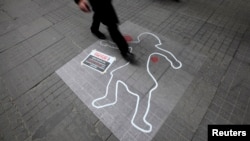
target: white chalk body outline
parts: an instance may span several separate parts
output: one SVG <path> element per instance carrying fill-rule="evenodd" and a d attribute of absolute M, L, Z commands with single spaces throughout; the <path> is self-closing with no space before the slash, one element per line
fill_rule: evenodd
<path fill-rule="evenodd" d="M 137 97 L 137 101 L 135 109 L 135 111 L 131 120 L 131 124 L 137 129 L 145 133 L 150 133 L 152 130 L 152 126 L 146 119 L 147 116 L 150 108 L 150 104 L 152 93 L 158 87 L 158 83 L 154 76 L 152 74 L 149 69 L 149 65 L 150 59 L 152 55 L 159 55 L 163 57 L 170 63 L 172 68 L 175 69 L 179 69 L 182 67 L 182 63 L 177 59 L 176 58 L 171 52 L 161 48 L 158 46 L 162 45 L 161 40 L 155 34 L 148 32 L 143 32 L 137 36 L 137 41 L 132 41 L 129 43 L 140 43 L 140 37 L 143 35 L 150 35 L 156 38 L 157 39 L 159 43 L 155 45 L 156 48 L 162 51 L 171 55 L 175 60 L 175 61 L 179 63 L 179 66 L 174 66 L 172 61 L 166 56 L 160 53 L 156 52 L 151 53 L 148 57 L 147 64 L 147 71 L 150 76 L 153 80 L 155 84 L 155 85 L 149 92 L 148 102 L 146 111 L 143 117 L 143 120 L 145 124 L 149 126 L 149 129 L 144 129 L 140 127 L 134 123 L 134 119 L 137 113 L 139 104 L 140 103 L 140 99 L 139 95 L 131 91 L 128 87 L 126 83 L 120 80 L 117 80 L 116 83 L 115 96 L 115 100 L 114 102 L 99 106 L 98 107 L 95 103 L 100 100 L 104 99 L 108 96 L 109 86 L 113 78 L 113 73 L 118 70 L 123 68 L 128 65 L 129 65 L 129 62 L 112 70 L 110 73 L 110 78 L 108 83 L 106 87 L 106 90 L 105 95 L 92 101 L 92 106 L 98 109 L 106 107 L 111 106 L 117 103 L 117 98 L 119 86 L 119 84 L 122 84 L 130 94 L 135 96 Z M 113 44 L 112 46 L 107 43 L 104 43 L 104 41 L 101 41 L 99 45 L 117 49 Z M 130 46 L 130 50 L 132 53 L 132 49 Z"/>

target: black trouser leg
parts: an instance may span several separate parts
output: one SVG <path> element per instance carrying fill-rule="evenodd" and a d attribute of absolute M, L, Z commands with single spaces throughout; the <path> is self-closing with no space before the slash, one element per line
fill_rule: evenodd
<path fill-rule="evenodd" d="M 91 26 L 91 30 L 92 32 L 96 32 L 99 31 L 100 23 L 101 23 L 100 19 L 98 15 L 94 13 L 93 17 L 93 21 Z"/>
<path fill-rule="evenodd" d="M 115 42 L 121 53 L 122 54 L 124 55 L 129 52 L 128 45 L 126 41 L 120 32 L 118 28 L 117 24 L 111 24 L 107 25 L 109 33 L 113 41 Z"/>

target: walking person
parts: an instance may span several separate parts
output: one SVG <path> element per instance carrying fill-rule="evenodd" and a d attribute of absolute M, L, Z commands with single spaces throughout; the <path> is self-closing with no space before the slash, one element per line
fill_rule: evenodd
<path fill-rule="evenodd" d="M 108 31 L 112 39 L 119 49 L 123 58 L 128 61 L 130 62 L 134 61 L 134 55 L 129 51 L 129 47 L 128 44 L 122 35 L 118 28 L 118 25 L 119 21 L 116 13 L 114 8 L 112 4 L 112 0 L 74 0 L 75 2 L 83 12 L 91 12 L 88 2 L 91 6 L 94 13 L 93 16 L 93 21 L 90 29 L 91 31 L 97 38 L 102 39 L 106 39 L 105 35 L 99 31 L 99 29 L 100 23 L 101 23 L 107 26 Z"/>

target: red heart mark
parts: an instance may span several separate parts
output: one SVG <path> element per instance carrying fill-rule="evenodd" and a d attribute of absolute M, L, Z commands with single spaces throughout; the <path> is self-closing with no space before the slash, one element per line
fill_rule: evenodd
<path fill-rule="evenodd" d="M 153 56 L 152 55 L 151 60 L 153 63 L 157 63 L 159 60 L 159 58 L 155 56 Z"/>
<path fill-rule="evenodd" d="M 131 36 L 129 35 L 124 35 L 124 37 L 127 42 L 131 42 L 133 40 Z"/>

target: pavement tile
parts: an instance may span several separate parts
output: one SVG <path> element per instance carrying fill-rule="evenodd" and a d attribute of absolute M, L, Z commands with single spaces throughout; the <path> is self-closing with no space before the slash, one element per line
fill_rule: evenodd
<path fill-rule="evenodd" d="M 27 45 L 25 46 L 31 55 L 33 56 L 40 53 L 41 52 L 57 42 L 63 38 L 63 36 L 61 35 L 52 28 L 49 28 L 45 30 L 41 32 L 41 33 L 34 36 L 33 36 L 27 40 Z"/>
<path fill-rule="evenodd" d="M 8 72 L 9 71 L 31 58 L 31 54 L 28 53 L 28 52 L 22 43 L 21 43 L 3 52 L 0 57 L 0 73 L 1 75 Z M 10 62 L 8 63 L 6 65 L 6 62 Z"/>
<path fill-rule="evenodd" d="M 1 36 L 0 37 L 1 42 L 0 47 L 0 52 L 3 52 L 11 48 L 22 41 L 26 40 L 25 39 L 25 37 L 17 30 L 13 30 Z"/>
<path fill-rule="evenodd" d="M 32 59 L 28 61 L 19 66 L 15 69 L 9 72 L 3 76 L 3 78 L 5 81 L 5 85 L 8 90 L 13 97 L 14 99 L 18 97 L 23 93 L 30 89 L 31 88 L 37 83 L 42 80 L 42 70 L 41 68 L 34 59 Z"/>
<path fill-rule="evenodd" d="M 24 25 L 18 28 L 19 32 L 26 38 L 28 38 L 37 33 L 38 33 L 52 25 L 53 24 L 44 18 L 40 18 L 36 20 L 31 23 L 30 23 L 26 25 Z"/>

